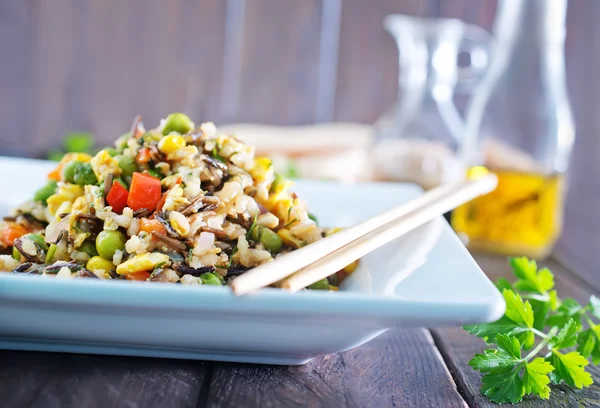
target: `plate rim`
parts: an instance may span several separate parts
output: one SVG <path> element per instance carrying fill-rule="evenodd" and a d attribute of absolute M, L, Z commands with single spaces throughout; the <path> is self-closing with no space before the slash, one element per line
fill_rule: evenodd
<path fill-rule="evenodd" d="M 113 301 L 115 305 L 140 309 L 149 308 L 155 296 L 170 298 L 169 302 L 161 301 L 161 308 L 172 310 L 211 310 L 235 313 L 264 313 L 275 309 L 283 313 L 316 314 L 326 306 L 328 313 L 357 318 L 376 318 L 382 323 L 392 325 L 397 321 L 407 320 L 409 310 L 419 310 L 425 325 L 428 321 L 451 320 L 455 323 L 461 316 L 472 322 L 494 321 L 503 314 L 505 306 L 501 295 L 461 242 L 461 256 L 468 256 L 473 272 L 472 279 L 483 280 L 490 293 L 490 298 L 485 301 L 468 300 L 463 302 L 449 301 L 434 302 L 430 300 L 420 301 L 403 299 L 396 296 L 368 293 L 341 291 L 333 293 L 321 291 L 305 291 L 293 294 L 278 289 L 268 288 L 241 297 L 235 295 L 226 288 L 212 287 L 188 287 L 157 283 L 88 281 L 83 279 L 68 280 L 45 279 L 35 276 L 18 276 L 8 273 L 0 273 L 0 302 L 25 300 L 37 302 L 67 303 L 64 294 L 70 292 L 71 296 L 69 303 L 89 303 L 89 298 L 102 300 L 102 304 Z M 407 183 L 375 182 L 339 182 L 315 180 L 297 180 L 305 189 L 315 185 L 321 188 L 336 186 L 341 188 L 367 186 L 392 190 L 403 188 L 418 192 L 423 191 L 418 185 Z M 43 160 L 0 157 L 0 164 L 50 165 L 54 162 Z M 446 232 L 443 238 L 460 242 L 455 234 Z M 111 295 L 106 297 L 106 286 L 112 287 Z M 444 313 L 432 313 L 436 308 Z M 423 313 L 429 314 L 429 318 L 422 317 Z M 450 229 L 446 222 L 445 229 Z"/>

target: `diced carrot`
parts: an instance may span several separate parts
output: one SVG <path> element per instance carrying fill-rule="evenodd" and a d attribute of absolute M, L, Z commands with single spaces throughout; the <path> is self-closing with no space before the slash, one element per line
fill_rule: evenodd
<path fill-rule="evenodd" d="M 14 240 L 21 237 L 29 232 L 26 228 L 19 224 L 13 223 L 7 223 L 0 233 L 0 239 L 5 246 L 13 246 Z"/>
<path fill-rule="evenodd" d="M 137 172 L 134 171 L 127 201 L 127 205 L 135 211 L 144 208 L 148 209 L 150 211 L 154 211 L 161 198 L 161 184 L 159 179 L 155 177 Z"/>
<path fill-rule="evenodd" d="M 141 218 L 140 221 L 140 231 L 143 231 L 149 234 L 152 234 L 152 232 L 158 232 L 166 235 L 166 231 L 164 225 L 159 221 L 155 219 Z"/>
<path fill-rule="evenodd" d="M 127 280 L 144 281 L 148 279 L 150 277 L 150 273 L 146 271 L 140 271 L 136 272 L 126 273 L 123 275 L 125 276 Z"/>
<path fill-rule="evenodd" d="M 167 194 L 168 194 L 170 190 L 164 193 L 163 193 L 156 207 L 156 212 L 160 212 L 162 209 L 166 201 Z"/>
<path fill-rule="evenodd" d="M 106 198 L 107 203 L 111 206 L 114 212 L 121 214 L 123 210 L 127 205 L 128 193 L 127 189 L 118 181 L 115 181 L 112 186 Z"/>
<path fill-rule="evenodd" d="M 51 180 L 60 181 L 61 179 L 62 170 L 63 166 L 62 164 L 59 164 L 55 169 L 48 174 L 48 179 Z"/>
<path fill-rule="evenodd" d="M 139 164 L 146 164 L 150 161 L 151 157 L 150 154 L 150 149 L 146 147 L 145 147 L 141 149 L 140 149 L 136 157 L 135 161 Z"/>

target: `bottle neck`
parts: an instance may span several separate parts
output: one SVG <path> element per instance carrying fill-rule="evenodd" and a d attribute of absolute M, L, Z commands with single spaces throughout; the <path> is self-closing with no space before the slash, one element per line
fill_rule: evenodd
<path fill-rule="evenodd" d="M 494 34 L 500 44 L 505 39 L 512 39 L 516 47 L 523 46 L 534 43 L 540 48 L 541 52 L 551 48 L 563 48 L 566 36 L 566 26 L 567 0 L 502 0 L 499 9 L 498 21 L 494 28 Z"/>

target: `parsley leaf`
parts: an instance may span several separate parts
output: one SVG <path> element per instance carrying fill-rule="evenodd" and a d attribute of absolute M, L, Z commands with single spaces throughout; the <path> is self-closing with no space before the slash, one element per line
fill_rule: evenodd
<path fill-rule="evenodd" d="M 593 364 L 599 364 L 600 362 L 600 325 L 592 325 L 591 329 L 595 336 L 595 345 L 591 355 Z"/>
<path fill-rule="evenodd" d="M 554 370 L 553 366 L 542 358 L 537 358 L 525 365 L 523 377 L 524 393 L 527 394 L 536 394 L 544 399 L 548 399 L 550 394 L 550 389 L 548 385 L 550 381 L 548 374 Z"/>
<path fill-rule="evenodd" d="M 517 338 L 511 336 L 505 335 L 498 335 L 496 338 L 497 345 L 499 349 L 505 352 L 511 356 L 516 359 L 521 359 L 521 345 Z"/>
<path fill-rule="evenodd" d="M 579 327 L 581 323 L 581 315 L 584 311 L 584 308 L 575 300 L 571 298 L 566 298 L 561 302 L 560 306 L 556 309 L 556 314 L 548 317 L 546 324 L 550 326 L 564 326 L 570 319 L 574 319 Z"/>
<path fill-rule="evenodd" d="M 503 296 L 506 303 L 506 307 L 505 316 L 517 324 L 521 328 L 529 329 L 533 328 L 534 316 L 531 305 L 527 300 L 524 303 L 520 295 L 510 290 L 503 290 Z M 517 337 L 526 349 L 533 347 L 535 339 L 533 333 L 530 331 L 522 331 Z"/>
<path fill-rule="evenodd" d="M 85 132 L 73 132 L 75 133 L 70 133 L 64 137 L 63 142 L 64 147 L 67 152 L 74 152 L 89 153 L 93 146 L 94 142 L 94 138 L 92 134 Z"/>
<path fill-rule="evenodd" d="M 599 319 L 600 319 L 600 299 L 595 296 L 592 295 L 589 300 L 589 305 L 588 307 L 593 316 Z"/>
<path fill-rule="evenodd" d="M 496 322 L 464 326 L 466 331 L 482 338 L 492 346 L 473 356 L 468 365 L 483 374 L 481 393 L 496 403 L 519 402 L 526 395 L 535 395 L 547 400 L 551 394 L 550 381 L 557 384 L 563 382 L 572 387 L 583 388 L 593 384 L 592 376 L 585 370 L 589 358 L 596 364 L 600 363 L 600 323 L 593 319 L 600 319 L 600 299 L 592 296 L 585 307 L 572 298 L 560 300 L 554 287 L 554 277 L 548 269 L 539 269 L 535 262 L 523 257 L 509 260 L 517 278 L 514 284 L 507 279 L 500 279 L 495 286 L 501 291 L 506 304 L 505 314 Z M 533 349 L 523 357 L 524 349 Z M 578 351 L 571 351 L 575 346 Z"/>
<path fill-rule="evenodd" d="M 558 334 L 552 337 L 549 342 L 550 347 L 558 349 L 574 347 L 577 343 L 577 326 L 576 322 L 571 318 L 563 327 Z"/>
<path fill-rule="evenodd" d="M 503 277 L 499 279 L 498 280 L 495 285 L 499 290 L 501 292 L 505 289 L 511 290 L 515 290 L 514 289 L 512 285 L 506 278 Z"/>
<path fill-rule="evenodd" d="M 505 316 L 521 326 L 524 326 L 529 328 L 533 327 L 533 312 L 529 302 L 523 302 L 523 301 L 520 295 L 510 290 L 505 289 L 503 292 L 503 296 L 506 303 L 506 309 Z"/>
<path fill-rule="evenodd" d="M 217 146 L 214 146 L 212 150 L 211 155 L 213 158 L 223 163 L 226 163 L 226 161 L 219 153 L 217 149 Z"/>
<path fill-rule="evenodd" d="M 542 269 L 538 272 L 537 264 L 536 262 L 525 257 L 521 257 L 517 258 L 511 258 L 510 263 L 516 276 L 519 278 L 513 286 L 517 289 L 530 292 L 545 293 L 554 287 L 554 278 L 552 273 L 546 268 Z"/>
<path fill-rule="evenodd" d="M 592 325 L 590 328 L 584 331 L 580 332 L 577 338 L 577 351 L 583 356 L 587 358 L 591 357 L 594 364 L 600 363 L 600 325 Z"/>
<path fill-rule="evenodd" d="M 557 309 L 558 302 L 558 298 L 556 290 L 551 290 L 549 293 L 549 298 L 550 296 L 549 302 L 551 310 L 554 311 Z"/>
<path fill-rule="evenodd" d="M 577 338 L 577 351 L 583 356 L 587 358 L 591 356 L 595 348 L 597 340 L 594 331 L 591 329 L 587 329 L 587 330 L 580 332 Z"/>
<path fill-rule="evenodd" d="M 249 240 L 250 240 L 253 232 L 256 226 L 256 224 L 258 216 L 258 212 L 256 212 L 251 225 L 246 234 L 246 239 Z"/>
<path fill-rule="evenodd" d="M 497 321 L 492 323 L 468 325 L 463 328 L 468 331 L 468 332 L 481 338 L 488 343 L 495 343 L 497 334 L 503 333 L 509 335 L 513 335 L 522 334 L 528 332 L 528 329 L 520 326 L 510 319 L 504 316 Z"/>
<path fill-rule="evenodd" d="M 494 349 L 487 349 L 483 351 L 483 354 L 475 354 L 475 355 L 468 364 L 472 367 L 482 372 L 486 373 L 498 368 L 507 367 L 513 367 L 521 362 L 521 346 L 517 338 L 503 334 L 497 336 L 496 340 L 498 344 L 498 350 Z"/>
<path fill-rule="evenodd" d="M 564 354 L 555 349 L 554 349 L 549 359 L 550 363 L 555 367 L 555 378 L 559 383 L 560 379 L 569 385 L 580 389 L 591 385 L 593 381 L 590 374 L 585 371 L 583 368 L 589 364 L 586 358 L 584 357 L 576 351 L 574 351 Z"/>
<path fill-rule="evenodd" d="M 551 309 L 551 302 L 548 300 L 542 300 L 530 299 L 529 301 L 532 306 L 534 317 L 534 323 L 533 327 L 538 330 L 543 330 L 546 324 L 548 314 Z"/>
<path fill-rule="evenodd" d="M 506 308 L 505 315 L 500 319 L 497 322 L 479 325 L 470 325 L 464 327 L 468 332 L 482 338 L 487 342 L 496 342 L 496 335 L 500 333 L 510 335 L 514 335 L 527 350 L 533 346 L 535 339 L 533 334 L 530 329 L 533 327 L 533 322 L 534 318 L 532 308 L 529 302 L 523 302 L 521 296 L 510 290 L 506 289 L 502 292 L 506 303 Z"/>
<path fill-rule="evenodd" d="M 513 367 L 519 361 L 510 354 L 500 350 L 494 349 L 485 349 L 482 354 L 475 354 L 473 358 L 468 363 L 471 367 L 484 373 L 487 373 L 495 369 L 505 367 Z"/>
<path fill-rule="evenodd" d="M 522 381 L 519 376 L 520 366 L 505 366 L 493 370 L 482 378 L 482 385 L 481 390 L 482 394 L 488 397 L 492 402 L 501 403 L 507 402 L 516 403 L 520 401 L 524 395 L 525 389 Z"/>

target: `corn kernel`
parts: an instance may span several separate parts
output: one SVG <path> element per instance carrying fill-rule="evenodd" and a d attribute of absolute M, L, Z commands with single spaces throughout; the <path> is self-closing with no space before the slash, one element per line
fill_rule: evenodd
<path fill-rule="evenodd" d="M 358 266 L 359 262 L 357 259 L 356 261 L 355 261 L 343 268 L 343 269 L 348 275 L 354 272 Z"/>
<path fill-rule="evenodd" d="M 107 272 L 110 270 L 115 268 L 114 264 L 110 261 L 103 258 L 99 256 L 95 256 L 90 258 L 86 264 L 86 269 L 87 269 L 93 272 L 103 271 Z"/>
<path fill-rule="evenodd" d="M 269 174 L 272 166 L 272 160 L 266 157 L 256 157 L 254 160 L 254 165 L 250 173 L 253 178 L 258 181 L 264 181 Z"/>
<path fill-rule="evenodd" d="M 332 228 L 327 231 L 326 233 L 326 237 L 334 234 L 343 230 L 343 228 L 335 227 L 337 228 Z"/>
<path fill-rule="evenodd" d="M 267 157 L 256 157 L 255 160 L 255 166 L 258 166 L 265 170 L 271 167 L 272 163 L 271 159 Z"/>
<path fill-rule="evenodd" d="M 144 253 L 146 254 L 137 255 L 123 263 L 118 266 L 116 271 L 118 274 L 122 274 L 145 271 L 151 271 L 157 266 L 161 264 L 168 265 L 169 263 L 169 256 L 164 254 L 158 253 Z"/>
<path fill-rule="evenodd" d="M 60 163 L 64 165 L 72 161 L 87 162 L 91 160 L 92 156 L 86 153 L 66 153 L 61 160 Z"/>
<path fill-rule="evenodd" d="M 181 135 L 175 134 L 170 134 L 161 138 L 158 144 L 158 147 L 160 151 L 166 154 L 172 153 L 182 148 L 186 145 L 185 139 Z"/>
<path fill-rule="evenodd" d="M 293 248 L 298 248 L 302 247 L 306 245 L 306 242 L 303 241 L 293 236 L 289 230 L 285 229 L 280 229 L 277 233 L 285 244 L 288 246 L 295 247 Z"/>

